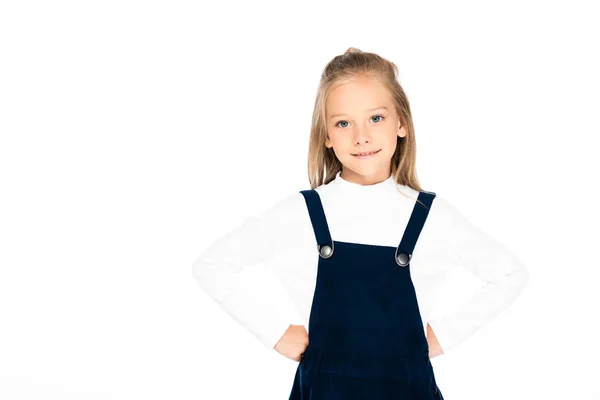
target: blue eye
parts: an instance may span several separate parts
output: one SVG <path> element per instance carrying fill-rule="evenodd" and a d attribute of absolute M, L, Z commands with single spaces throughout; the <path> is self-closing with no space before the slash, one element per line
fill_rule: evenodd
<path fill-rule="evenodd" d="M 375 115 L 371 118 L 376 118 L 378 117 L 382 119 L 380 121 L 384 119 L 385 118 L 381 115 Z M 348 123 L 346 122 L 348 121 L 342 120 L 338 122 L 333 126 L 337 126 L 336 127 L 341 123 L 344 122 Z M 377 120 L 376 122 L 378 122 Z"/>

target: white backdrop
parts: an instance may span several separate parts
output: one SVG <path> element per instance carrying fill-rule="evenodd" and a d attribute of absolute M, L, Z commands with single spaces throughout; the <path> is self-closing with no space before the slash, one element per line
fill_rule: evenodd
<path fill-rule="evenodd" d="M 600 398 L 598 371 L 600 326 L 598 282 L 598 174 L 599 96 L 598 23 L 591 1 L 416 2 L 261 2 L 124 1 L 3 1 L 0 10 L 0 399 L 287 399 L 297 363 L 267 349 L 217 306 L 201 289 L 192 274 L 192 262 L 218 237 L 286 195 L 309 187 L 306 168 L 310 119 L 319 76 L 326 62 L 351 46 L 378 53 L 396 63 L 413 111 L 418 147 L 418 175 L 424 189 L 442 194 L 477 225 L 509 247 L 527 265 L 532 280 L 509 309 L 449 353 L 432 359 L 438 384 L 446 399 Z"/>

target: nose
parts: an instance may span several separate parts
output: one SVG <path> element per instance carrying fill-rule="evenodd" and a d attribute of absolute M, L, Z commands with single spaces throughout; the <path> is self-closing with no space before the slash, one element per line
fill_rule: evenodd
<path fill-rule="evenodd" d="M 371 141 L 371 137 L 369 131 L 367 127 L 363 125 L 357 124 L 356 127 L 353 132 L 353 139 L 355 144 L 360 144 L 367 143 Z"/>

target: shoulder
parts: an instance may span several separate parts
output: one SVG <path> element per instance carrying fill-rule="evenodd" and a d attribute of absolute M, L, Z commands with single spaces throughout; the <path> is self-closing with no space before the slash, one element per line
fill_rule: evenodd
<path fill-rule="evenodd" d="M 434 199 L 430 210 L 429 215 L 438 227 L 439 228 L 449 228 L 456 212 L 456 208 L 454 206 L 443 193 L 441 194 L 436 193 L 436 195 Z"/>
<path fill-rule="evenodd" d="M 306 212 L 306 205 L 303 194 L 298 189 L 298 191 L 286 194 L 276 199 L 274 203 L 273 203 L 261 213 L 260 217 L 264 219 L 279 223 L 279 224 L 292 222 L 304 217 Z"/>
<path fill-rule="evenodd" d="M 311 238 L 311 234 L 312 228 L 305 200 L 300 190 L 282 195 L 278 198 L 255 219 L 260 224 L 262 233 L 269 237 L 269 243 L 275 248 L 280 249 L 291 249 L 306 238 Z"/>
<path fill-rule="evenodd" d="M 433 215 L 436 219 L 451 218 L 456 211 L 455 207 L 447 198 L 444 193 L 433 191 L 421 190 L 424 194 L 434 195 L 431 208 L 430 207 L 429 216 Z M 414 202 L 419 196 L 420 192 L 417 190 L 405 185 L 398 184 L 397 186 L 401 196 L 407 199 L 411 202 Z"/>
<path fill-rule="evenodd" d="M 440 216 L 444 216 L 450 218 L 453 216 L 456 211 L 456 209 L 452 203 L 448 199 L 444 194 L 441 195 L 436 193 L 436 195 L 433 202 L 431 211 L 437 212 L 435 213 Z"/>
<path fill-rule="evenodd" d="M 448 199 L 444 193 L 421 190 L 425 193 L 434 195 L 424 228 L 424 230 L 441 235 L 447 235 L 451 229 L 456 213 L 456 208 Z M 408 187 L 409 195 L 412 197 L 417 198 L 420 192 Z"/>

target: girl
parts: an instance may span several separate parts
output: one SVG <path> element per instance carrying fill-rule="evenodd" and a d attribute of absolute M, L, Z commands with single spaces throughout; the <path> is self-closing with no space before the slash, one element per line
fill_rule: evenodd
<path fill-rule="evenodd" d="M 475 332 L 513 302 L 530 279 L 525 267 L 507 248 L 472 224 L 445 199 L 421 188 L 416 176 L 416 141 L 408 99 L 398 81 L 398 70 L 395 64 L 377 55 L 350 48 L 346 53 L 331 60 L 323 72 L 314 109 L 310 139 L 308 172 L 311 188 L 287 196 L 258 217 L 251 217 L 235 230 L 217 240 L 194 263 L 193 272 L 200 285 L 219 305 L 253 334 L 268 348 L 298 362 L 289 400 L 377 399 L 444 399 L 435 381 L 430 358 L 445 353 Z M 444 300 L 436 296 L 453 268 L 464 268 L 486 282 L 470 301 L 454 312 L 432 318 L 437 305 Z"/>

